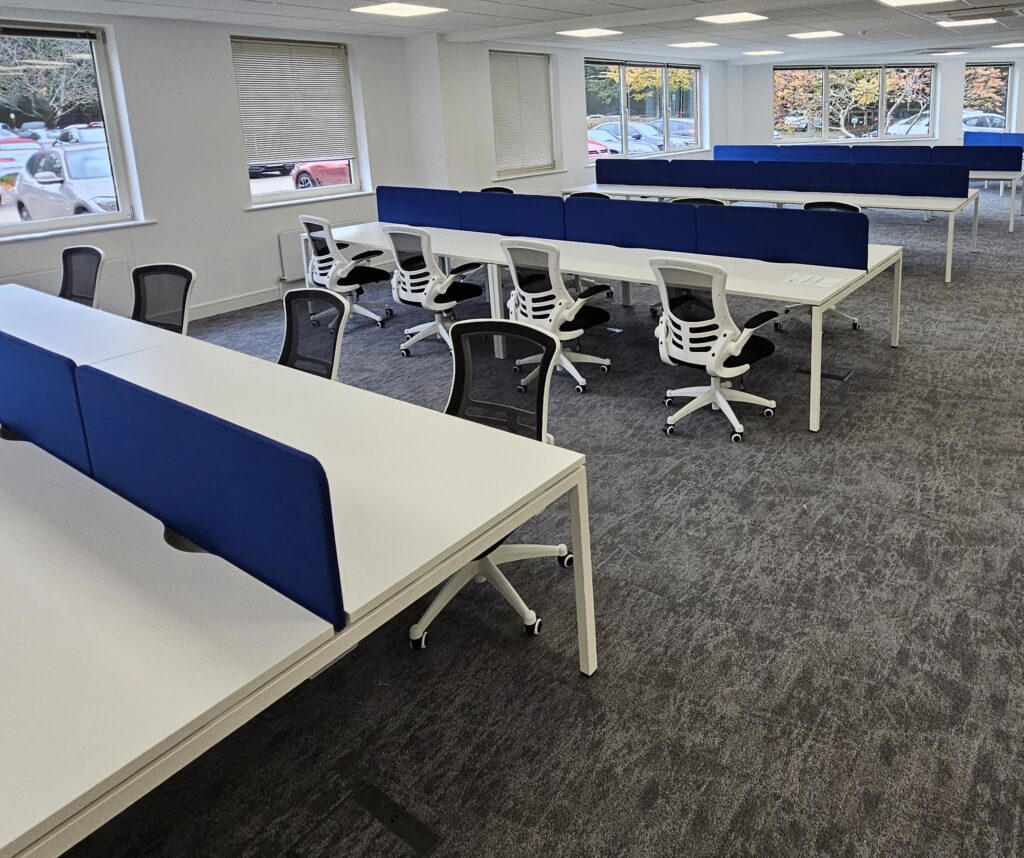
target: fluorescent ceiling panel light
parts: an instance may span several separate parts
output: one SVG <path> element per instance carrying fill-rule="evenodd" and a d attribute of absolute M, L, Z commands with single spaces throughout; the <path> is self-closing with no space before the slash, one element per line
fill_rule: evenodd
<path fill-rule="evenodd" d="M 747 51 L 743 52 L 744 55 L 751 56 L 761 56 L 782 55 L 783 53 L 782 51 L 774 50 L 758 50 L 754 51 Z"/>
<path fill-rule="evenodd" d="M 691 42 L 672 43 L 668 45 L 669 47 L 682 48 L 705 48 L 718 46 L 718 43 L 703 41 L 695 41 Z"/>
<path fill-rule="evenodd" d="M 619 35 L 623 32 L 609 29 L 597 28 L 585 28 L 565 31 L 557 31 L 558 35 L 586 38 Z"/>
<path fill-rule="evenodd" d="M 944 27 L 961 27 L 983 25 L 998 24 L 997 20 L 993 18 L 977 18 L 975 19 L 970 19 L 947 21 L 936 21 L 938 25 Z"/>
<path fill-rule="evenodd" d="M 746 12 L 737 12 L 724 14 L 705 16 L 697 16 L 696 20 L 709 23 L 720 24 L 724 24 L 748 22 L 767 20 L 767 16 Z"/>
<path fill-rule="evenodd" d="M 930 55 L 933 56 L 939 57 L 943 56 L 955 56 L 964 55 L 970 52 L 963 50 L 954 50 L 952 51 L 935 52 Z"/>
<path fill-rule="evenodd" d="M 349 11 L 397 17 L 411 17 L 441 13 L 449 10 L 445 8 L 398 2 L 387 2 L 353 8 Z"/>
<path fill-rule="evenodd" d="M 880 3 L 892 7 L 918 6 L 921 5 L 938 5 L 942 3 L 953 2 L 958 2 L 958 0 L 879 0 Z"/>
<path fill-rule="evenodd" d="M 787 34 L 790 38 L 799 39 L 815 39 L 841 37 L 843 35 L 841 32 L 829 30 L 817 31 Z"/>
<path fill-rule="evenodd" d="M 1010 48 L 1008 49 L 1017 48 L 1024 48 L 1024 42 L 1013 42 L 1011 43 L 1007 43 L 995 45 L 991 47 L 999 49 Z"/>

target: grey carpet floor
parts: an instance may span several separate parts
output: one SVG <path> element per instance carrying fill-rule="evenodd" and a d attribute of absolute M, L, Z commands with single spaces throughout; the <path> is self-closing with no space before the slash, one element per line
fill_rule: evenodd
<path fill-rule="evenodd" d="M 411 653 L 404 637 L 423 602 L 393 621 L 348 656 L 255 719 L 73 850 L 75 858 L 211 856 L 411 856 L 413 850 L 358 806 L 351 795 L 365 784 L 376 786 L 438 834 L 438 856 L 1007 856 L 1024 854 L 1024 398 L 1022 232 L 1006 235 L 1008 200 L 984 191 L 979 253 L 969 254 L 969 217 L 960 219 L 953 285 L 940 281 L 946 221 L 923 222 L 919 215 L 872 213 L 872 241 L 906 246 L 902 348 L 888 347 L 891 279 L 887 274 L 842 305 L 861 319 L 862 331 L 826 321 L 826 370 L 854 373 L 845 383 L 824 381 L 822 433 L 806 430 L 808 322 L 797 319 L 771 335 L 778 351 L 749 375 L 748 388 L 779 400 L 774 420 L 744 408 L 747 440 L 733 446 L 723 416 L 706 410 L 688 419 L 675 438 L 662 435 L 664 389 L 702 382 L 698 373 L 660 364 L 645 289 L 630 310 L 608 301 L 614 328 L 586 337 L 587 350 L 613 358 L 612 373 L 591 376 L 591 391 L 579 397 L 564 375 L 554 377 L 550 426 L 559 443 L 587 454 L 601 669 L 589 680 L 577 673 L 572 580 L 550 561 L 521 562 L 509 576 L 546 623 L 541 637 L 524 639 L 517 617 L 486 587 L 469 588 L 436 622 L 427 652 Z M 398 356 L 400 330 L 424 317 L 404 307 L 385 331 L 353 317 L 343 343 L 343 381 L 435 408 L 444 407 L 450 360 L 439 344 L 425 343 L 407 360 Z M 283 327 L 276 304 L 195 323 L 193 335 L 265 358 L 276 358 Z M 564 541 L 568 514 L 561 504 L 524 529 L 523 537 Z M 735 301 L 739 321 L 764 307 Z M 381 480 L 402 481 L 382 460 Z M 338 436 L 358 456 L 359 440 Z"/>

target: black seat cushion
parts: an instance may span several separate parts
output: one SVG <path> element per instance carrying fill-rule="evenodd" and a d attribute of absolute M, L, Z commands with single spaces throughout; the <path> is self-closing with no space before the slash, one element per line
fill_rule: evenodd
<path fill-rule="evenodd" d="M 727 358 L 724 364 L 725 367 L 731 368 L 748 364 L 752 365 L 772 354 L 775 349 L 775 344 L 770 340 L 755 335 L 749 339 L 740 355 Z M 703 365 L 680 361 L 673 361 L 678 365 L 689 366 L 700 369 L 704 369 Z"/>
<path fill-rule="evenodd" d="M 440 303 L 446 303 L 451 301 L 460 302 L 481 296 L 484 290 L 481 286 L 465 282 L 458 281 L 451 283 L 444 292 L 438 294 L 436 301 Z"/>
<path fill-rule="evenodd" d="M 339 285 L 351 285 L 355 284 L 364 285 L 388 281 L 391 279 L 391 274 L 385 270 L 367 266 L 357 266 L 352 269 L 339 281 Z"/>
<path fill-rule="evenodd" d="M 601 308 L 584 305 L 577 313 L 574 319 L 561 325 L 560 330 L 564 332 L 584 330 L 610 321 L 611 317 L 609 312 Z"/>

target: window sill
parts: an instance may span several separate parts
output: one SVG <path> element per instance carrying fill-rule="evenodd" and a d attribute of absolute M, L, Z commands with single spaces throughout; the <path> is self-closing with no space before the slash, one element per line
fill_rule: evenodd
<path fill-rule="evenodd" d="M 506 175 L 500 175 L 493 178 L 492 182 L 509 182 L 521 179 L 543 176 L 564 174 L 569 171 L 565 169 L 555 168 L 544 170 Z"/>
<path fill-rule="evenodd" d="M 54 238 L 72 235 L 119 230 L 157 224 L 156 220 L 129 220 L 110 223 L 84 225 L 79 227 L 56 228 L 42 231 L 0 236 L 0 245 L 19 242 Z"/>
<path fill-rule="evenodd" d="M 263 203 L 254 203 L 246 208 L 245 211 L 257 211 L 297 205 L 310 205 L 323 202 L 344 199 L 349 199 L 374 195 L 375 191 L 359 190 L 335 194 L 313 195 L 304 197 L 270 201 Z"/>

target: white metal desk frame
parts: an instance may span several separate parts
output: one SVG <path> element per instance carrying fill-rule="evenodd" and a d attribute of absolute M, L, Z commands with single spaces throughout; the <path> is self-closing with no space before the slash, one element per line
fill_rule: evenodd
<path fill-rule="evenodd" d="M 867 208 L 902 210 L 946 213 L 948 218 L 945 263 L 945 283 L 952 282 L 952 271 L 955 218 L 958 213 L 973 203 L 972 235 L 971 252 L 977 252 L 980 190 L 976 188 L 969 189 L 968 195 L 963 198 L 931 197 L 917 197 L 894 195 L 777 191 L 748 189 L 626 185 L 593 183 L 562 190 L 563 197 L 582 192 L 595 192 L 623 198 L 644 197 L 663 199 L 682 197 L 713 197 L 729 203 L 740 202 L 773 203 L 777 208 L 819 201 L 840 201 Z"/>
<path fill-rule="evenodd" d="M 560 250 L 560 265 L 564 273 L 654 286 L 655 280 L 649 263 L 652 258 L 665 257 L 708 262 L 722 266 L 728 272 L 727 291 L 731 294 L 789 304 L 806 304 L 812 307 L 809 415 L 809 431 L 819 431 L 822 351 L 822 321 L 825 310 L 835 305 L 887 269 L 892 268 L 894 273 L 891 325 L 891 346 L 898 347 L 902 273 L 902 247 L 869 244 L 869 268 L 864 271 L 828 267 L 764 262 L 760 260 L 692 254 L 566 241 L 547 240 Z M 488 293 L 492 318 L 504 318 L 505 312 L 501 273 L 507 262 L 499 244 L 506 236 L 462 230 L 428 228 L 434 252 L 440 256 L 477 261 L 487 265 Z M 374 249 L 386 249 L 389 245 L 381 221 L 334 228 L 333 233 L 338 240 Z M 837 280 L 839 284 L 825 287 L 797 286 L 784 282 L 791 273 L 811 273 Z"/>
<path fill-rule="evenodd" d="M 1017 183 L 1024 180 L 1024 170 L 1015 172 L 1011 171 L 971 171 L 970 176 L 971 180 L 983 180 L 986 189 L 989 181 L 999 181 L 999 196 L 1003 195 L 1004 183 L 1009 182 L 1010 188 L 1010 197 L 1009 232 L 1014 232 L 1016 207 Z M 1022 192 L 1020 203 L 1020 214 L 1024 217 L 1024 192 Z"/>

